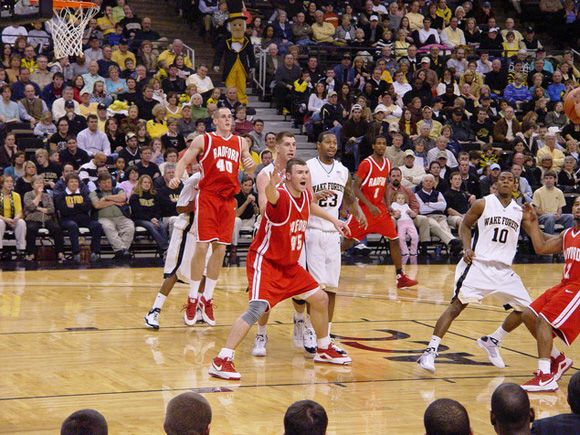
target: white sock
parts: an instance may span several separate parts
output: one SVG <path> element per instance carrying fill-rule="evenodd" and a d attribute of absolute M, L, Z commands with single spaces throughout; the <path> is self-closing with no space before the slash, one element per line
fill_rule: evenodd
<path fill-rule="evenodd" d="M 205 286 L 203 294 L 204 299 L 208 301 L 212 299 L 215 287 L 216 287 L 217 281 L 218 280 L 213 280 L 206 277 Z"/>
<path fill-rule="evenodd" d="M 198 293 L 201 281 L 191 281 L 190 285 L 189 298 L 189 299 L 196 300 L 198 299 Z"/>
<path fill-rule="evenodd" d="M 435 352 L 437 351 L 441 341 L 441 338 L 434 335 L 433 335 L 430 341 L 428 346 L 429 348 L 433 348 L 435 351 Z"/>
<path fill-rule="evenodd" d="M 227 358 L 233 359 L 234 357 L 235 352 L 233 349 L 223 348 L 219 351 L 218 357 L 222 359 Z"/>
<path fill-rule="evenodd" d="M 551 371 L 551 366 L 550 359 L 548 359 L 540 358 L 538 361 L 538 370 L 545 374 L 549 374 Z"/>
<path fill-rule="evenodd" d="M 317 339 L 317 344 L 318 348 L 325 349 L 326 349 L 330 346 L 331 340 L 329 335 L 325 336 L 327 337 Z"/>
<path fill-rule="evenodd" d="M 313 328 L 311 321 L 310 316 L 306 315 L 304 320 L 305 322 L 305 326 L 308 328 Z"/>
<path fill-rule="evenodd" d="M 264 335 L 265 337 L 266 333 L 267 325 L 263 325 L 258 324 L 258 335 Z"/>
<path fill-rule="evenodd" d="M 551 352 L 551 357 L 553 358 L 557 358 L 561 353 L 556 347 L 553 344 Z"/>
<path fill-rule="evenodd" d="M 294 319 L 297 321 L 303 321 L 304 319 L 304 314 L 303 312 L 299 313 L 300 312 L 295 312 L 294 315 Z"/>
<path fill-rule="evenodd" d="M 490 335 L 489 336 L 493 338 L 499 342 L 501 342 L 502 339 L 510 333 L 506 331 L 500 326 L 495 332 Z"/>
<path fill-rule="evenodd" d="M 156 309 L 157 308 L 161 310 L 167 297 L 164 295 L 160 293 L 158 293 L 153 304 L 152 309 Z"/>
<path fill-rule="evenodd" d="M 332 322 L 329 322 L 328 325 L 328 333 L 330 337 L 331 333 Z"/>

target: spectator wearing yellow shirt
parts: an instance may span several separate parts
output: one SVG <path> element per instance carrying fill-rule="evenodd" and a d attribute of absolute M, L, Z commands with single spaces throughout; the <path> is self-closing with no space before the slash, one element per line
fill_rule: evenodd
<path fill-rule="evenodd" d="M 518 53 L 519 49 L 519 44 L 516 40 L 515 32 L 509 31 L 504 38 L 504 41 L 502 42 L 503 52 L 503 57 L 510 57 L 514 56 Z"/>
<path fill-rule="evenodd" d="M 168 66 L 174 63 L 175 57 L 178 55 L 182 55 L 184 58 L 184 65 L 189 68 L 192 68 L 193 66 L 191 59 L 186 55 L 183 42 L 179 39 L 175 39 L 172 44 L 171 47 L 165 50 L 159 55 L 158 60 L 158 64 L 164 63 L 162 65 Z"/>
<path fill-rule="evenodd" d="M 551 132 L 547 132 L 545 136 L 545 146 L 539 149 L 537 153 L 537 165 L 541 164 L 542 159 L 547 156 L 552 158 L 553 164 L 552 169 L 558 172 L 561 170 L 564 164 L 564 159 L 565 157 L 562 151 L 556 148 L 556 134 Z"/>
<path fill-rule="evenodd" d="M 115 23 L 119 23 L 125 16 L 124 8 L 126 4 L 126 0 L 117 0 L 117 6 L 113 7 L 112 10 L 112 15 Z"/>
<path fill-rule="evenodd" d="M 420 5 L 418 1 L 413 1 L 410 7 L 410 11 L 405 15 L 409 21 L 409 25 L 411 32 L 418 31 L 423 28 L 423 22 L 424 16 L 419 12 L 420 8 Z"/>
<path fill-rule="evenodd" d="M 515 28 L 515 23 L 513 19 L 514 18 L 507 18 L 505 22 L 505 29 L 501 30 L 501 35 L 504 41 L 507 39 L 507 36 L 510 31 L 514 34 L 515 42 L 519 49 L 521 43 L 524 39 L 523 35 L 517 30 Z M 523 45 L 522 48 L 524 48 Z"/>
<path fill-rule="evenodd" d="M 110 5 L 105 7 L 104 15 L 100 18 L 97 19 L 97 25 L 103 33 L 103 35 L 107 35 L 115 31 L 115 22 L 113 14 L 113 9 Z"/>
<path fill-rule="evenodd" d="M 534 192 L 532 203 L 535 208 L 538 215 L 538 221 L 540 225 L 544 225 L 544 232 L 548 234 L 555 234 L 555 224 L 560 224 L 566 229 L 572 227 L 574 223 L 574 219 L 573 215 L 566 213 L 562 213 L 562 209 L 566 204 L 563 192 L 555 186 L 557 175 L 553 170 L 547 170 L 543 176 L 543 186 Z"/>
<path fill-rule="evenodd" d="M 453 14 L 451 10 L 448 6 L 447 7 L 446 0 L 439 0 L 437 3 L 436 16 L 437 16 L 443 19 L 445 27 L 446 26 L 450 23 Z"/>
<path fill-rule="evenodd" d="M 441 33 L 440 38 L 442 44 L 452 47 L 456 47 L 460 45 L 466 45 L 464 33 L 458 26 L 458 21 L 457 17 L 453 17 L 450 21 L 449 26 L 444 29 Z"/>
<path fill-rule="evenodd" d="M 31 45 L 27 45 L 24 50 L 24 56 L 21 61 L 21 66 L 22 68 L 26 68 L 30 71 L 31 75 L 37 68 L 37 65 L 35 59 L 36 54 L 33 47 Z"/>
<path fill-rule="evenodd" d="M 23 257 L 26 246 L 26 224 L 23 218 L 22 201 L 20 195 L 14 191 L 14 181 L 13 176 L 5 175 L 0 177 L 0 258 L 3 260 L 11 260 L 11 255 L 2 251 L 4 234 L 7 228 L 13 230 L 16 240 L 17 254 Z"/>
<path fill-rule="evenodd" d="M 318 10 L 315 13 L 315 23 L 312 24 L 313 40 L 318 43 L 322 42 L 329 43 L 334 43 L 334 35 L 336 31 L 335 27 L 330 23 L 324 21 L 324 15 L 322 11 Z"/>
<path fill-rule="evenodd" d="M 147 134 L 153 139 L 159 138 L 167 133 L 168 129 L 166 121 L 166 108 L 161 104 L 157 104 L 152 108 L 153 119 L 147 121 L 146 126 Z"/>
<path fill-rule="evenodd" d="M 136 58 L 134 54 L 128 50 L 128 42 L 126 38 L 121 39 L 117 50 L 114 51 L 112 55 L 112 61 L 116 63 L 121 69 L 123 71 L 127 68 L 125 63 L 127 59 L 131 59 L 135 65 L 136 63 Z"/>

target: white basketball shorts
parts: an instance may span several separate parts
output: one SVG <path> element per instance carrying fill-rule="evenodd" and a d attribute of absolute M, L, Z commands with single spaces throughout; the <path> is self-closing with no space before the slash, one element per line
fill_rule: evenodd
<path fill-rule="evenodd" d="M 519 276 L 513 271 L 511 267 L 495 262 L 484 262 L 474 259 L 472 263 L 468 265 L 462 258 L 456 267 L 455 278 L 455 287 L 453 299 L 458 298 L 461 303 L 465 304 L 477 302 L 481 302 L 485 298 L 489 298 L 503 306 L 507 309 L 511 307 L 518 311 L 522 311 L 531 304 L 531 299 Z"/>
<path fill-rule="evenodd" d="M 307 229 L 305 235 L 305 245 L 301 254 L 300 263 L 312 276 L 320 285 L 321 288 L 331 292 L 336 292 L 339 283 L 341 267 L 341 241 L 339 232 L 328 232 L 315 229 Z"/>
<path fill-rule="evenodd" d="M 196 235 L 189 231 L 189 227 L 182 229 L 174 227 L 168 249 L 164 267 L 164 279 L 176 274 L 178 279 L 187 283 L 191 282 L 191 261 L 195 252 L 196 246 Z M 212 246 L 210 243 L 205 262 L 206 267 L 212 252 Z M 203 274 L 206 275 L 206 269 Z"/>

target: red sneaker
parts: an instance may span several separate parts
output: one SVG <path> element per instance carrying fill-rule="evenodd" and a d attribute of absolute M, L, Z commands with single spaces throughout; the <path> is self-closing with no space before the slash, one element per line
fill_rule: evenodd
<path fill-rule="evenodd" d="M 558 386 L 557 382 L 554 378 L 554 374 L 546 374 L 539 371 L 534 371 L 534 378 L 521 385 L 523 389 L 529 392 L 552 392 L 557 390 Z"/>
<path fill-rule="evenodd" d="M 314 362 L 326 363 L 344 365 L 351 364 L 352 360 L 343 349 L 341 354 L 332 343 L 331 343 L 327 349 L 324 349 L 317 347 L 315 356 L 314 357 Z"/>
<path fill-rule="evenodd" d="M 227 380 L 237 380 L 241 379 L 241 376 L 236 370 L 233 360 L 229 358 L 222 359 L 216 356 L 213 360 L 208 372 L 211 376 Z"/>
<path fill-rule="evenodd" d="M 551 373 L 553 376 L 556 383 L 562 376 L 573 364 L 573 360 L 565 356 L 564 353 L 560 353 L 560 355 L 556 358 L 551 358 Z"/>
<path fill-rule="evenodd" d="M 214 308 L 213 303 L 213 299 L 206 300 L 202 295 L 199 300 L 200 308 L 201 315 L 204 322 L 211 326 L 213 326 L 216 324 L 213 309 Z"/>
<path fill-rule="evenodd" d="M 183 306 L 184 314 L 184 323 L 189 326 L 194 326 L 197 320 L 197 315 L 198 299 L 193 299 L 188 297 L 187 303 Z"/>
<path fill-rule="evenodd" d="M 411 278 L 407 275 L 404 273 L 402 273 L 397 275 L 397 288 L 399 289 L 403 289 L 415 286 L 418 284 L 418 281 Z"/>

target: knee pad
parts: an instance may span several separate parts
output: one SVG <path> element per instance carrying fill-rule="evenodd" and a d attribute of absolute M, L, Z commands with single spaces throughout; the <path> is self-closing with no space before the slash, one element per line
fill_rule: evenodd
<path fill-rule="evenodd" d="M 264 301 L 250 301 L 249 303 L 248 310 L 242 315 L 242 319 L 250 326 L 256 323 L 261 316 L 266 312 L 268 308 L 268 304 Z"/>

